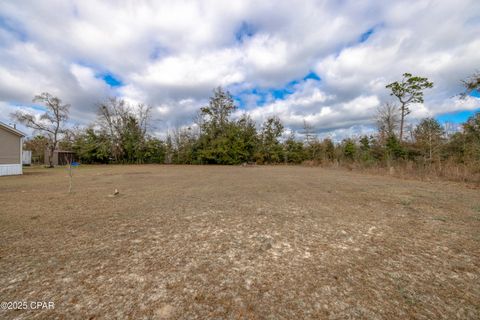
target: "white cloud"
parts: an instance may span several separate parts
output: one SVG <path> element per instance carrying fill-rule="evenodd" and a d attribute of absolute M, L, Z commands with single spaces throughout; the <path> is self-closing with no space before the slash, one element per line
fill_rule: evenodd
<path fill-rule="evenodd" d="M 377 96 L 373 95 L 367 96 L 362 95 L 344 103 L 338 103 L 336 96 L 329 96 L 318 88 L 319 81 L 308 80 L 296 86 L 296 91 L 282 100 L 277 100 L 262 106 L 248 110 L 254 120 L 262 122 L 268 117 L 273 116 L 277 116 L 288 126 L 298 130 L 303 126 L 305 121 L 317 131 L 322 132 L 333 130 L 343 127 L 348 127 L 353 125 L 370 124 L 373 122 L 374 113 L 380 102 Z M 237 114 L 241 114 L 240 110 Z"/>
<path fill-rule="evenodd" d="M 90 68 L 76 64 L 72 64 L 70 67 L 70 71 L 74 76 L 79 86 L 85 91 L 97 90 L 101 89 L 106 90 L 107 86 L 104 81 L 101 80 L 96 77 L 94 71 Z"/>
<path fill-rule="evenodd" d="M 407 72 L 429 77 L 435 84 L 434 89 L 426 91 L 424 104 L 415 107 L 411 118 L 463 110 L 474 110 L 480 107 L 479 100 L 474 98 L 463 101 L 451 98 L 461 91 L 461 80 L 480 68 L 480 2 L 474 0 L 442 1 L 424 0 L 415 2 L 400 0 L 384 3 L 377 1 L 321 1 L 309 0 L 297 1 L 223 1 L 219 0 L 107 2 L 50 0 L 46 1 L 4 1 L 0 3 L 0 101 L 1 119 L 5 119 L 5 109 L 14 110 L 19 105 L 29 106 L 34 95 L 47 90 L 72 105 L 72 120 L 84 124 L 95 119 L 95 103 L 111 95 L 119 95 L 134 103 L 144 102 L 154 106 L 157 132 L 161 132 L 172 126 L 187 124 L 200 106 L 206 103 L 213 87 L 221 85 L 240 95 L 254 118 L 260 121 L 271 115 L 278 115 L 291 129 L 299 128 L 305 119 L 324 131 L 332 130 L 338 135 L 370 129 L 372 113 L 376 106 L 390 98 L 384 86 Z M 294 92 L 277 99 L 272 93 L 258 106 L 258 95 L 241 93 L 256 88 L 260 90 L 279 89 L 294 80 L 298 82 L 288 87 Z M 111 89 L 99 76 L 107 73 L 117 76 L 125 86 Z M 299 80 L 313 70 L 322 80 Z M 372 28 L 372 33 L 366 41 L 360 42 L 361 35 Z"/>
<path fill-rule="evenodd" d="M 254 37 L 247 44 L 245 50 L 246 60 L 246 64 L 251 66 L 253 69 L 257 69 L 260 72 L 266 72 L 266 73 L 274 71 L 278 72 L 280 69 L 285 68 L 288 62 L 287 58 L 288 44 L 281 39 L 273 37 L 268 34 L 261 34 Z"/>
<path fill-rule="evenodd" d="M 220 51 L 209 52 L 199 56 L 189 55 L 170 56 L 163 59 L 148 66 L 145 72 L 137 73 L 132 76 L 132 81 L 142 85 L 157 86 L 163 88 L 188 88 L 203 87 L 210 89 L 214 86 L 220 85 L 225 86 L 244 80 L 244 74 L 237 68 L 236 64 L 241 56 L 239 51 L 230 49 L 218 50 Z"/>

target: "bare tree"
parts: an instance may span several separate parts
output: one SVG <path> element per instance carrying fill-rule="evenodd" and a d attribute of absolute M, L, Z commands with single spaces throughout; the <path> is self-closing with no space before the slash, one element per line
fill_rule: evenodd
<path fill-rule="evenodd" d="M 391 103 L 385 103 L 378 108 L 376 112 L 376 121 L 378 129 L 379 130 L 381 139 L 384 140 L 390 136 L 394 136 L 398 128 L 399 122 L 399 114 L 397 106 Z"/>
<path fill-rule="evenodd" d="M 424 118 L 416 127 L 413 132 L 415 141 L 418 145 L 422 151 L 425 161 L 433 162 L 434 156 L 439 157 L 440 150 L 441 146 L 445 139 L 445 131 L 441 125 L 436 119 L 432 118 Z"/>
<path fill-rule="evenodd" d="M 149 122 L 151 118 L 151 115 L 152 107 L 148 105 L 142 104 L 138 104 L 132 111 L 135 118 L 137 118 L 139 126 L 140 126 L 141 134 L 145 137 L 149 128 Z"/>
<path fill-rule="evenodd" d="M 201 135 L 202 133 L 202 129 L 204 126 L 205 119 L 204 118 L 202 115 L 201 111 L 197 111 L 193 118 L 193 122 L 198 128 L 198 135 Z"/>
<path fill-rule="evenodd" d="M 46 108 L 46 112 L 41 115 L 38 119 L 31 113 L 20 111 L 11 114 L 11 117 L 15 120 L 36 131 L 45 135 L 48 140 L 48 151 L 49 149 L 48 159 L 49 167 L 53 167 L 53 156 L 59 141 L 62 134 L 66 132 L 65 124 L 68 119 L 70 104 L 63 104 L 61 99 L 45 92 L 34 97 L 33 102 L 40 102 L 44 104 Z"/>
<path fill-rule="evenodd" d="M 315 127 L 307 122 L 305 119 L 303 122 L 303 131 L 299 133 L 304 136 L 305 140 L 304 141 L 304 145 L 309 156 L 312 160 L 317 160 L 317 156 L 321 153 L 321 146 L 318 140 Z"/>
<path fill-rule="evenodd" d="M 116 162 L 120 158 L 121 152 L 121 129 L 123 126 L 123 124 L 126 120 L 126 115 L 128 112 L 126 104 L 124 100 L 118 99 L 114 97 L 104 102 L 98 104 L 98 112 L 97 123 L 102 131 L 109 137 L 110 141 L 111 152 Z"/>
<path fill-rule="evenodd" d="M 176 161 L 178 163 L 192 163 L 193 160 L 191 151 L 196 139 L 196 136 L 191 127 L 178 127 L 173 129 L 173 135 L 172 133 L 174 151 L 175 149 Z"/>
<path fill-rule="evenodd" d="M 315 128 L 305 120 L 303 122 L 303 130 L 300 134 L 304 135 L 306 144 L 309 145 L 317 140 L 317 136 L 315 133 Z"/>
<path fill-rule="evenodd" d="M 143 140 L 145 139 L 149 126 L 151 115 L 151 106 L 140 104 L 133 106 L 128 103 L 124 100 L 113 97 L 104 102 L 98 104 L 98 111 L 97 124 L 100 128 L 110 139 L 111 151 L 115 161 L 118 161 L 121 157 L 124 150 L 123 142 L 126 133 L 132 130 L 132 125 L 134 125 L 136 133 L 138 131 Z"/>

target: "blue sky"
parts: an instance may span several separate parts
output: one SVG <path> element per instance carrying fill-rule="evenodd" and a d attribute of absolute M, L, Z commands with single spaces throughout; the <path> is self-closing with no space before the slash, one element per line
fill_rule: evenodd
<path fill-rule="evenodd" d="M 473 110 L 460 111 L 449 113 L 447 113 L 436 116 L 436 118 L 439 122 L 443 123 L 448 122 L 459 123 L 463 123 L 465 122 L 477 112 L 480 112 L 480 107 L 479 109 Z"/>
<path fill-rule="evenodd" d="M 249 38 L 251 38 L 255 33 L 255 29 L 252 25 L 245 21 L 242 21 L 239 28 L 238 29 L 235 33 L 235 38 L 238 42 L 242 42 Z"/>
<path fill-rule="evenodd" d="M 112 74 L 108 73 L 98 76 L 106 83 L 106 84 L 112 87 L 120 87 L 124 84 L 123 83 L 119 78 Z"/>
<path fill-rule="evenodd" d="M 40 114 L 40 106 L 31 104 L 33 96 L 45 91 L 55 94 L 71 105 L 71 124 L 87 125 L 95 119 L 97 103 L 111 96 L 119 96 L 132 104 L 145 103 L 152 106 L 156 122 L 154 134 L 161 135 L 174 127 L 192 125 L 192 119 L 199 108 L 207 103 L 213 88 L 223 86 L 232 93 L 240 108 L 235 117 L 246 111 L 259 123 L 271 116 L 278 116 L 289 130 L 300 131 L 305 120 L 323 134 L 338 137 L 374 132 L 376 110 L 382 103 L 393 102 L 384 85 L 399 79 L 404 72 L 425 76 L 435 83 L 434 88 L 425 92 L 425 103 L 413 106 L 408 121 L 415 122 L 424 117 L 435 117 L 443 122 L 460 122 L 479 109 L 480 93 L 459 101 L 458 95 L 462 90 L 461 81 L 480 69 L 480 3 L 474 0 L 442 1 L 391 1 L 387 3 L 371 0 L 320 1 L 304 0 L 295 3 L 285 0 L 245 1 L 160 1 L 113 2 L 8 0 L 0 2 L 0 121 L 11 122 L 8 115 L 18 109 Z"/>
<path fill-rule="evenodd" d="M 248 106 L 246 101 L 253 96 L 255 102 L 254 106 L 262 106 L 269 102 L 277 100 L 284 100 L 288 96 L 296 92 L 296 86 L 300 85 L 302 81 L 303 82 L 310 80 L 317 81 L 319 82 L 321 80 L 315 72 L 311 71 L 300 79 L 297 79 L 290 81 L 282 86 L 278 87 L 256 87 L 241 91 L 233 95 L 234 99 L 237 103 L 238 107 L 243 110 L 248 110 Z"/>

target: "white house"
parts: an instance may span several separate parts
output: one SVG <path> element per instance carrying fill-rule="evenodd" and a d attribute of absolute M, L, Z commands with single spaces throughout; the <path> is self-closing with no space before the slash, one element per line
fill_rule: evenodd
<path fill-rule="evenodd" d="M 18 175 L 22 174 L 22 147 L 24 134 L 15 128 L 1 122 L 0 123 L 0 176 L 9 175 Z"/>

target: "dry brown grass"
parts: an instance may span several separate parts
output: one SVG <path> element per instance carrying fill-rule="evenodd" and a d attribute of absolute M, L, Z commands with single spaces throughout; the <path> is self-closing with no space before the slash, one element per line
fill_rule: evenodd
<path fill-rule="evenodd" d="M 358 165 L 354 166 L 353 169 L 364 172 L 385 175 L 392 175 L 398 178 L 407 179 L 413 179 L 425 181 L 445 181 L 462 182 L 471 187 L 475 187 L 480 188 L 480 172 L 478 167 L 464 165 L 453 162 L 447 162 L 427 164 L 411 161 L 400 161 L 393 164 L 389 167 L 373 166 L 369 167 Z M 347 169 L 352 170 L 352 167 L 351 167 Z"/>
<path fill-rule="evenodd" d="M 480 319 L 480 192 L 454 183 L 431 183 L 318 168 L 278 166 L 274 167 L 152 166 L 82 166 L 74 174 L 73 194 L 68 194 L 67 169 L 27 169 L 24 176 L 0 177 L 0 301 L 55 301 L 55 310 L 34 310 L 0 311 L 0 319 L 123 319 L 193 319 L 476 319 Z M 120 195 L 110 197 L 116 187 Z"/>

